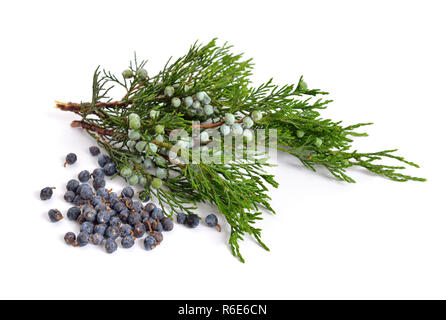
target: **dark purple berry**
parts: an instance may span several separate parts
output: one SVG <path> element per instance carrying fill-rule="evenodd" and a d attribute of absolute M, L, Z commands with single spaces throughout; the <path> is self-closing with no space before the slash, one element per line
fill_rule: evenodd
<path fill-rule="evenodd" d="M 93 186 L 95 190 L 98 190 L 105 187 L 106 183 L 104 179 L 102 178 L 94 178 L 93 182 Z"/>
<path fill-rule="evenodd" d="M 65 242 L 70 245 L 74 245 L 76 242 L 76 235 L 72 232 L 67 232 L 64 237 Z"/>
<path fill-rule="evenodd" d="M 59 210 L 55 209 L 51 209 L 48 211 L 48 215 L 51 222 L 57 222 L 63 219 L 63 216 Z"/>
<path fill-rule="evenodd" d="M 141 212 L 143 208 L 143 204 L 139 201 L 138 200 L 134 200 L 132 203 L 132 204 L 130 209 L 134 210 L 136 212 Z"/>
<path fill-rule="evenodd" d="M 82 232 L 82 231 L 78 234 L 77 239 L 77 243 L 79 247 L 81 247 L 86 246 L 89 242 L 90 234 L 86 232 Z"/>
<path fill-rule="evenodd" d="M 114 202 L 116 203 L 112 206 L 114 210 L 118 212 L 123 212 L 121 211 L 127 210 L 127 208 L 125 204 L 119 201 L 118 202 Z M 110 203 L 111 204 L 112 204 L 111 200 Z"/>
<path fill-rule="evenodd" d="M 46 187 L 42 189 L 40 193 L 40 199 L 43 200 L 47 200 L 51 198 L 53 193 L 53 189 L 56 189 L 53 187 Z"/>
<path fill-rule="evenodd" d="M 106 201 L 109 197 L 109 195 L 107 191 L 104 187 L 102 187 L 97 189 L 96 190 L 96 196 L 100 198 L 101 199 L 105 199 Z"/>
<path fill-rule="evenodd" d="M 153 209 L 151 212 L 151 214 L 152 218 L 156 220 L 157 219 L 162 219 L 164 217 L 164 213 L 163 213 L 162 209 L 157 207 L 158 208 Z"/>
<path fill-rule="evenodd" d="M 108 238 L 110 239 L 106 239 L 105 244 L 105 248 L 106 252 L 111 254 L 112 253 L 116 251 L 118 247 L 114 239 Z"/>
<path fill-rule="evenodd" d="M 103 235 L 96 233 L 90 236 L 90 242 L 94 245 L 98 245 L 102 244 L 102 243 L 104 239 Z"/>
<path fill-rule="evenodd" d="M 195 214 L 190 214 L 187 216 L 186 223 L 189 227 L 194 228 L 198 226 L 200 221 L 199 217 Z"/>
<path fill-rule="evenodd" d="M 101 224 L 103 223 L 106 224 L 110 221 L 110 214 L 106 211 L 101 211 L 97 213 L 96 218 L 97 222 Z"/>
<path fill-rule="evenodd" d="M 166 217 L 163 217 L 160 221 L 162 225 L 163 230 L 166 231 L 170 231 L 172 230 L 174 226 L 173 222 L 170 218 Z"/>
<path fill-rule="evenodd" d="M 70 203 L 72 203 L 73 202 L 75 197 L 76 197 L 76 194 L 72 191 L 67 191 L 64 195 L 64 200 Z"/>
<path fill-rule="evenodd" d="M 81 213 L 81 209 L 80 211 L 79 207 L 70 207 L 67 212 L 67 216 L 69 220 L 76 220 L 79 216 Z"/>
<path fill-rule="evenodd" d="M 83 232 L 90 234 L 92 234 L 94 229 L 94 227 L 93 223 L 89 222 L 90 221 L 86 221 L 81 224 L 80 231 Z"/>
<path fill-rule="evenodd" d="M 109 224 L 110 226 L 114 226 L 119 228 L 121 224 L 121 220 L 120 220 L 119 216 L 114 216 L 110 218 Z"/>
<path fill-rule="evenodd" d="M 74 179 L 70 180 L 69 180 L 66 186 L 66 188 L 69 192 L 70 191 L 76 192 L 76 191 L 79 186 L 79 181 Z"/>
<path fill-rule="evenodd" d="M 163 236 L 161 232 L 152 232 L 152 234 L 151 234 L 156 240 L 157 244 L 160 244 L 163 240 Z"/>
<path fill-rule="evenodd" d="M 92 188 L 89 185 L 83 184 L 78 188 L 80 188 L 79 195 L 83 200 L 92 200 L 93 196 L 93 192 Z"/>
<path fill-rule="evenodd" d="M 105 224 L 98 224 L 94 226 L 94 233 L 97 234 L 104 235 L 107 228 L 107 225 Z"/>
<path fill-rule="evenodd" d="M 111 162 L 111 158 L 107 155 L 101 154 L 98 158 L 98 164 L 103 168 L 107 163 Z"/>
<path fill-rule="evenodd" d="M 138 238 L 142 237 L 145 234 L 146 230 L 146 229 L 143 223 L 137 223 L 134 227 L 134 228 L 133 232 L 135 237 Z"/>
<path fill-rule="evenodd" d="M 100 154 L 100 149 L 96 146 L 91 146 L 89 149 L 90 152 L 92 156 L 96 156 Z"/>
<path fill-rule="evenodd" d="M 134 191 L 132 187 L 128 186 L 124 188 L 121 193 L 122 197 L 127 198 L 132 198 L 134 195 Z"/>
<path fill-rule="evenodd" d="M 120 232 L 118 227 L 110 226 L 106 229 L 105 235 L 106 237 L 114 240 L 115 239 L 119 236 Z"/>
<path fill-rule="evenodd" d="M 130 225 L 126 224 L 122 224 L 120 227 L 120 236 L 123 237 L 129 236 L 133 235 L 133 229 Z"/>
<path fill-rule="evenodd" d="M 113 163 L 107 163 L 103 168 L 106 176 L 112 176 L 117 173 L 116 167 Z"/>
<path fill-rule="evenodd" d="M 66 163 L 65 161 L 64 166 L 68 165 L 67 164 L 71 165 L 75 163 L 77 161 L 77 157 L 76 154 L 72 153 L 68 153 L 70 154 L 67 154 L 66 159 Z"/>
<path fill-rule="evenodd" d="M 127 221 L 128 219 L 128 224 L 133 225 L 131 226 L 135 226 L 137 223 L 141 222 L 141 215 L 137 213 L 131 213 L 128 218 Z"/>
<path fill-rule="evenodd" d="M 156 247 L 157 242 L 155 238 L 153 236 L 149 236 L 144 239 L 144 246 L 147 251 L 151 250 Z"/>
<path fill-rule="evenodd" d="M 163 227 L 160 221 L 156 220 L 153 220 L 152 225 L 151 223 L 151 227 L 152 231 L 162 232 L 163 231 Z"/>
<path fill-rule="evenodd" d="M 186 221 L 187 217 L 188 216 L 184 213 L 181 212 L 177 214 L 177 222 L 180 224 L 184 224 Z"/>
<path fill-rule="evenodd" d="M 215 214 L 210 214 L 205 218 L 205 222 L 208 226 L 213 227 L 214 227 L 218 224 L 218 220 Z"/>
<path fill-rule="evenodd" d="M 88 170 L 85 170 L 81 171 L 78 175 L 78 180 L 83 183 L 85 183 L 89 181 L 90 177 L 90 172 Z"/>
<path fill-rule="evenodd" d="M 156 207 L 156 205 L 152 203 L 148 203 L 145 207 L 144 209 L 148 212 L 151 213 Z"/>
<path fill-rule="evenodd" d="M 97 168 L 92 172 L 93 178 L 104 178 L 105 176 L 105 174 L 102 168 Z"/>
<path fill-rule="evenodd" d="M 88 206 L 83 212 L 86 221 L 88 221 L 94 223 L 96 219 L 97 215 L 96 210 L 90 206 Z"/>
<path fill-rule="evenodd" d="M 132 236 L 127 236 L 123 238 L 122 237 L 121 244 L 123 248 L 131 248 L 134 244 L 135 242 Z"/>

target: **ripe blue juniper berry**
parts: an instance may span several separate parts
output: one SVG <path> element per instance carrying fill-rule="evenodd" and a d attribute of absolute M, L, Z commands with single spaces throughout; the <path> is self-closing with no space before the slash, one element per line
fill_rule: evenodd
<path fill-rule="evenodd" d="M 72 153 L 70 153 L 66 155 L 66 160 L 64 164 L 64 168 L 67 164 L 71 165 L 73 164 L 77 161 L 77 157 L 76 154 Z"/>
<path fill-rule="evenodd" d="M 73 207 L 69 208 L 67 212 L 67 216 L 69 220 L 73 220 L 73 221 L 77 219 L 81 213 L 81 212 L 80 208 L 75 206 L 76 207 Z"/>
<path fill-rule="evenodd" d="M 48 215 L 51 222 L 57 222 L 63 219 L 63 216 L 59 210 L 55 209 L 51 209 L 48 211 Z"/>
<path fill-rule="evenodd" d="M 89 221 L 86 221 L 81 224 L 80 231 L 83 232 L 90 234 L 92 234 L 94 229 L 94 227 L 93 223 Z"/>
<path fill-rule="evenodd" d="M 150 234 L 155 238 L 155 239 L 158 245 L 159 244 L 163 241 L 163 236 L 161 232 L 157 232 L 155 231 Z"/>
<path fill-rule="evenodd" d="M 72 191 L 67 191 L 64 195 L 64 200 L 71 203 L 73 202 L 76 196 L 76 194 Z"/>
<path fill-rule="evenodd" d="M 89 149 L 90 153 L 92 156 L 96 156 L 100 154 L 100 149 L 96 146 L 91 146 Z"/>
<path fill-rule="evenodd" d="M 134 195 L 134 191 L 132 187 L 128 186 L 124 188 L 123 189 L 121 193 L 122 197 L 128 198 L 132 198 Z"/>
<path fill-rule="evenodd" d="M 105 187 L 106 183 L 104 179 L 99 177 L 98 178 L 94 178 L 93 182 L 93 186 L 95 190 L 97 190 Z"/>
<path fill-rule="evenodd" d="M 120 233 L 120 229 L 117 227 L 113 226 L 109 226 L 106 230 L 105 235 L 107 238 L 115 240 L 115 239 L 119 237 Z"/>
<path fill-rule="evenodd" d="M 112 253 L 116 251 L 118 247 L 117 244 L 114 239 L 109 238 L 105 240 L 105 248 L 106 252 L 111 254 Z"/>
<path fill-rule="evenodd" d="M 72 232 L 67 232 L 64 237 L 65 242 L 70 245 L 75 245 L 76 243 L 76 235 Z"/>
<path fill-rule="evenodd" d="M 172 220 L 171 219 L 167 217 L 163 217 L 160 222 L 161 222 L 162 226 L 162 229 L 165 231 L 169 231 L 173 230 L 174 225 Z"/>
<path fill-rule="evenodd" d="M 185 213 L 181 212 L 177 214 L 177 222 L 180 224 L 185 224 L 187 217 L 187 215 Z"/>
<path fill-rule="evenodd" d="M 102 244 L 104 239 L 103 235 L 102 235 L 98 233 L 95 233 L 90 236 L 90 242 L 94 245 L 98 245 Z"/>
<path fill-rule="evenodd" d="M 78 180 L 83 183 L 85 183 L 89 181 L 90 177 L 90 172 L 88 170 L 85 170 L 81 171 L 78 175 Z"/>
<path fill-rule="evenodd" d="M 101 168 L 97 168 L 93 170 L 92 174 L 93 178 L 104 178 L 105 176 L 104 170 Z"/>
<path fill-rule="evenodd" d="M 198 226 L 200 221 L 199 217 L 195 214 L 189 214 L 186 219 L 186 225 L 192 228 L 194 228 Z"/>
<path fill-rule="evenodd" d="M 42 189 L 40 193 L 40 199 L 43 200 L 47 200 L 51 198 L 53 194 L 53 189 L 55 189 L 55 187 L 46 187 Z"/>
<path fill-rule="evenodd" d="M 126 236 L 122 238 L 121 243 L 122 247 L 125 248 L 132 248 L 135 243 L 134 238 L 131 236 Z"/>
<path fill-rule="evenodd" d="M 149 235 L 144 240 L 144 248 L 147 250 L 151 250 L 156 247 L 157 243 L 157 241 L 154 237 Z"/>
<path fill-rule="evenodd" d="M 94 233 L 102 235 L 104 235 L 107 228 L 107 225 L 105 224 L 98 224 L 94 226 Z"/>
<path fill-rule="evenodd" d="M 158 220 L 163 218 L 164 216 L 164 214 L 161 208 L 155 207 L 157 208 L 155 208 L 151 211 L 151 215 L 154 220 L 158 219 Z"/>
<path fill-rule="evenodd" d="M 135 225 L 133 231 L 134 235 L 136 238 L 140 238 L 146 233 L 146 229 L 143 223 L 139 222 L 136 224 Z"/>
<path fill-rule="evenodd" d="M 73 180 L 69 180 L 66 186 L 66 188 L 69 192 L 70 191 L 76 192 L 76 191 L 79 186 L 79 181 L 75 179 L 71 179 Z"/>
<path fill-rule="evenodd" d="M 104 165 L 103 169 L 106 176 L 112 176 L 117 173 L 117 171 L 116 166 L 112 163 L 108 163 Z"/>
<path fill-rule="evenodd" d="M 122 224 L 120 227 L 120 236 L 123 237 L 129 236 L 133 235 L 133 229 L 130 225 L 126 224 Z"/>
<path fill-rule="evenodd" d="M 205 218 L 205 222 L 208 226 L 213 227 L 217 227 L 218 231 L 221 231 L 221 227 L 218 223 L 218 220 L 215 214 L 210 214 Z"/>
<path fill-rule="evenodd" d="M 98 162 L 99 166 L 103 168 L 107 163 L 111 162 L 111 158 L 107 155 L 105 155 L 101 154 L 98 158 Z"/>
<path fill-rule="evenodd" d="M 80 247 L 86 246 L 89 242 L 90 236 L 90 234 L 86 232 L 82 232 L 82 231 L 78 234 L 77 239 L 77 245 Z"/>

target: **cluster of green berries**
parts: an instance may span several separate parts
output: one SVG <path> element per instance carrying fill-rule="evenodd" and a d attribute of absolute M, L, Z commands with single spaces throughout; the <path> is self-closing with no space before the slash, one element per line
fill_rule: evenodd
<path fill-rule="evenodd" d="M 164 95 L 170 99 L 170 103 L 173 108 L 178 108 L 182 106 L 186 109 L 189 114 L 193 115 L 197 115 L 201 117 L 208 118 L 212 117 L 216 110 L 211 104 L 211 99 L 206 92 L 199 92 L 193 95 L 182 98 L 176 97 L 174 96 L 175 90 L 174 86 L 167 86 L 164 90 Z M 184 86 L 184 90 L 186 93 L 189 89 L 188 86 Z"/>
<path fill-rule="evenodd" d="M 122 76 L 126 79 L 130 79 L 136 77 L 143 80 L 148 78 L 148 74 L 147 70 L 143 68 L 139 68 L 135 72 L 129 69 L 127 69 L 122 72 Z"/>

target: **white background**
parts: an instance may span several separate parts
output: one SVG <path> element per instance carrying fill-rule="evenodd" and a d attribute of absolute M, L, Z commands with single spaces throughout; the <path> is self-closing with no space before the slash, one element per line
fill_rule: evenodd
<path fill-rule="evenodd" d="M 0 298 L 250 298 L 324 298 L 446 298 L 446 222 L 444 198 L 445 167 L 444 100 L 446 65 L 444 1 L 172 1 L 3 1 L 0 5 L 1 50 L 0 55 L 1 124 L 2 148 L 1 165 Z M 115 72 L 121 72 L 136 51 L 139 57 L 149 59 L 149 74 L 157 73 L 169 56 L 181 56 L 196 39 L 205 42 L 214 37 L 232 43 L 236 51 L 255 58 L 256 68 L 253 80 L 257 84 L 273 76 L 278 84 L 295 82 L 302 73 L 310 87 L 328 90 L 335 101 L 322 115 L 349 123 L 373 121 L 375 125 L 366 129 L 371 135 L 354 143 L 360 150 L 369 151 L 398 147 L 402 155 L 422 165 L 422 169 L 410 169 L 408 173 L 429 178 L 427 183 L 398 183 L 357 170 L 350 171 L 358 184 L 339 183 L 322 172 L 315 174 L 305 169 L 293 158 L 283 155 L 274 171 L 281 187 L 270 192 L 277 215 L 266 214 L 260 225 L 263 229 L 263 240 L 272 248 L 269 254 L 248 238 L 242 245 L 246 265 L 232 257 L 227 245 L 228 227 L 221 233 L 203 226 L 191 231 L 180 225 L 165 237 L 163 244 L 152 252 L 145 252 L 140 245 L 108 255 L 97 247 L 69 248 L 63 241 L 64 232 L 77 229 L 74 223 L 65 220 L 57 224 L 49 223 L 46 213 L 49 208 L 68 209 L 62 198 L 65 182 L 84 168 L 93 169 L 96 161 L 87 153 L 92 141 L 86 134 L 69 126 L 74 116 L 54 109 L 54 100 L 69 101 L 89 100 L 92 72 L 98 64 Z M 38 201 L 39 190 L 46 186 L 57 186 L 57 191 L 50 201 Z M 61 166 L 67 152 L 78 153 L 79 162 L 66 170 Z M 204 216 L 215 209 L 205 205 L 199 213 Z M 124 185 L 117 180 L 113 185 L 119 189 Z"/>

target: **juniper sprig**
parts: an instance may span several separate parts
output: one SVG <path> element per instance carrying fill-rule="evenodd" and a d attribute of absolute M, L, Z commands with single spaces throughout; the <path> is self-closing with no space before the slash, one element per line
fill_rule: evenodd
<path fill-rule="evenodd" d="M 271 166 L 262 150 L 250 147 L 250 142 L 263 140 L 276 146 L 277 150 L 289 153 L 297 158 L 307 167 L 315 171 L 319 167 L 325 167 L 335 178 L 348 182 L 355 182 L 345 171 L 352 166 L 359 166 L 395 181 L 425 180 L 400 173 L 404 166 L 383 165 L 380 160 L 387 158 L 415 167 L 419 166 L 395 155 L 396 149 L 365 154 L 351 149 L 352 138 L 367 135 L 356 130 L 371 123 L 343 126 L 338 122 L 321 118 L 319 113 L 332 101 L 322 98 L 328 93 L 315 89 L 309 89 L 301 76 L 297 84 L 278 86 L 271 80 L 255 88 L 249 79 L 253 69 L 252 59 L 243 60 L 242 54 L 233 54 L 229 45 L 218 46 L 215 39 L 205 45 L 194 44 L 184 56 L 172 62 L 170 58 L 162 71 L 150 78 L 145 68 L 147 61 L 140 62 L 135 58 L 120 76 L 98 68 L 94 73 L 92 98 L 90 102 L 72 103 L 56 103 L 59 109 L 76 113 L 82 118 L 72 122 L 72 126 L 83 128 L 105 148 L 118 169 L 119 174 L 131 184 L 138 184 L 143 187 L 142 198 L 156 197 L 163 209 L 169 209 L 169 215 L 184 213 L 192 214 L 198 202 L 208 202 L 217 206 L 231 228 L 229 243 L 233 253 L 243 262 L 238 243 L 247 234 L 253 236 L 264 249 L 269 250 L 261 240 L 261 230 L 255 227 L 255 221 L 261 219 L 262 209 L 275 213 L 269 203 L 268 186 L 279 187 L 273 176 L 265 172 L 265 168 Z M 121 87 L 126 93 L 120 100 L 112 100 L 109 95 L 113 87 Z M 201 159 L 209 150 L 217 161 L 194 161 Z M 239 143 L 227 145 L 234 137 Z M 222 137 L 218 137 L 215 132 L 221 133 Z"/>

